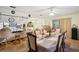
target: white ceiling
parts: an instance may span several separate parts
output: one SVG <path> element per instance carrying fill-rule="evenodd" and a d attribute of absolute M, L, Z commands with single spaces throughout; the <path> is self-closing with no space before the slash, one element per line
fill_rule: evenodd
<path fill-rule="evenodd" d="M 79 11 L 79 6 L 16 6 L 15 11 L 18 12 L 25 13 L 27 17 L 28 14 L 31 14 L 33 18 L 34 17 L 48 17 L 50 12 L 51 12 L 50 9 L 51 7 L 55 7 L 53 8 L 53 12 L 55 13 L 55 16 L 67 15 L 75 13 L 78 13 Z M 13 9 L 8 6 L 0 6 L 0 12 L 3 11 L 1 12 L 12 10 L 10 9 Z"/>

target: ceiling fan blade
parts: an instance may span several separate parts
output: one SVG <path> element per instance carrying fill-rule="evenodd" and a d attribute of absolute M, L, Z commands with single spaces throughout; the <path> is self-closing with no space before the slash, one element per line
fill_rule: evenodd
<path fill-rule="evenodd" d="M 14 6 L 9 6 L 12 8 L 17 8 Z"/>
<path fill-rule="evenodd" d="M 53 9 L 57 6 L 52 6 L 47 9 Z"/>
<path fill-rule="evenodd" d="M 44 11 L 48 8 L 44 9 L 41 9 L 34 12 L 39 12 Z"/>

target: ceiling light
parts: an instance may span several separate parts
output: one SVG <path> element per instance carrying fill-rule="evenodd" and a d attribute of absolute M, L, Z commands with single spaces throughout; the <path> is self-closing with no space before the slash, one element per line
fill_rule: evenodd
<path fill-rule="evenodd" d="M 31 17 L 31 14 L 29 14 L 28 17 Z"/>
<path fill-rule="evenodd" d="M 48 15 L 53 16 L 54 16 L 54 13 L 53 12 Z"/>
<path fill-rule="evenodd" d="M 54 7 L 52 7 L 51 6 L 50 11 L 49 15 L 51 16 L 54 16 L 54 12 L 53 11 Z"/>
<path fill-rule="evenodd" d="M 13 6 L 9 6 L 12 8 L 11 13 L 11 14 L 15 14 L 15 10 L 13 10 L 17 7 Z"/>
<path fill-rule="evenodd" d="M 15 14 L 15 11 L 13 10 L 10 11 L 12 12 L 10 13 Z"/>

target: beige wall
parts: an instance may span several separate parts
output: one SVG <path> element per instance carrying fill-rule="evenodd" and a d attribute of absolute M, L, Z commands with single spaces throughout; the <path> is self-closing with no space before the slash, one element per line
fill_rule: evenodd
<path fill-rule="evenodd" d="M 50 21 L 57 19 L 70 18 L 71 18 L 71 28 L 73 24 L 76 24 L 78 27 L 78 35 L 79 33 L 79 13 L 75 13 L 75 14 L 63 16 L 52 17 L 52 20 Z M 79 39 L 79 34 L 78 37 Z M 52 26 L 52 25 L 51 24 L 51 26 Z"/>
<path fill-rule="evenodd" d="M 50 25 L 51 27 L 49 19 L 36 18 L 31 18 L 26 21 L 26 26 L 27 24 L 27 23 L 31 21 L 33 23 L 34 27 L 34 29 L 37 28 L 42 28 L 43 25 Z"/>
<path fill-rule="evenodd" d="M 65 18 L 72 18 L 71 21 L 71 25 L 75 24 L 78 26 L 79 29 L 79 13 L 75 13 L 75 14 L 63 16 L 52 17 L 52 20 Z M 72 27 L 73 26 L 71 26 L 71 27 Z"/>
<path fill-rule="evenodd" d="M 62 18 L 71 17 L 72 19 L 71 24 L 72 22 L 72 26 L 74 24 L 78 25 L 79 28 L 79 13 L 75 13 L 75 14 L 63 16 L 60 16 L 49 18 L 49 15 L 46 20 L 46 17 L 45 19 L 43 18 L 37 18 L 39 17 L 35 18 L 27 19 L 23 20 L 19 20 L 19 18 L 15 20 L 19 23 L 23 23 L 22 22 L 27 24 L 30 20 L 31 21 L 35 24 L 34 25 L 35 28 L 40 28 L 42 26 L 40 25 L 45 25 L 46 24 L 51 26 L 52 28 L 52 20 L 54 19 L 58 19 Z M 11 9 L 2 9 L 4 8 L 0 9 L 0 12 L 4 14 L 12 14 L 10 13 Z M 26 16 L 26 13 L 15 10 L 16 11 L 15 15 L 22 16 Z"/>
<path fill-rule="evenodd" d="M 76 24 L 78 27 L 79 29 L 79 13 L 75 13 L 75 14 L 63 16 L 52 17 L 52 19 L 46 19 L 42 18 L 44 19 L 40 18 L 32 18 L 27 20 L 26 23 L 26 24 L 31 21 L 32 23 L 33 21 L 34 27 L 35 28 L 41 28 L 42 25 L 50 25 L 52 28 L 52 20 L 65 18 L 72 18 L 71 21 L 71 28 L 73 24 Z"/>

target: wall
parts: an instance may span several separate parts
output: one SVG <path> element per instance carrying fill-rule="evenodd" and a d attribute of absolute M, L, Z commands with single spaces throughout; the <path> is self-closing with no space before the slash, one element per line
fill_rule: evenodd
<path fill-rule="evenodd" d="M 78 26 L 79 29 L 79 13 L 75 13 L 75 14 L 63 16 L 52 17 L 52 20 L 65 18 L 72 18 L 71 21 L 71 25 L 75 24 Z M 72 27 L 73 26 L 71 26 L 71 27 Z"/>
<path fill-rule="evenodd" d="M 38 29 L 42 28 L 43 25 L 50 25 L 50 23 L 49 19 L 36 18 L 31 18 L 27 20 L 26 24 L 27 26 L 27 23 L 31 21 L 33 24 L 35 29 L 38 28 L 40 28 Z"/>
<path fill-rule="evenodd" d="M 35 28 L 41 28 L 41 26 L 46 25 L 50 25 L 50 23 L 49 19 L 44 18 L 46 19 L 43 18 L 40 18 L 36 17 L 38 18 L 33 18 L 25 19 L 13 17 L 15 20 L 15 22 L 19 23 L 17 24 L 21 24 L 25 23 L 27 26 L 27 23 L 31 21 L 32 23 L 33 21 L 34 27 Z M 5 8 L 7 9 L 1 8 L 0 11 L 2 14 L 12 15 L 11 13 L 11 9 L 9 8 L 10 9 Z M 0 16 L 0 23 L 4 21 L 5 22 L 9 23 L 8 19 L 10 18 L 6 16 L 7 17 L 3 16 Z M 15 16 L 25 16 L 26 18 L 26 13 L 25 13 L 15 10 L 17 12 L 13 15 Z"/>
<path fill-rule="evenodd" d="M 19 23 L 26 23 L 26 24 L 30 21 L 32 21 L 34 24 L 34 28 L 40 28 L 41 26 L 46 24 L 51 26 L 52 28 L 52 20 L 57 19 L 65 18 L 70 17 L 72 18 L 72 23 L 71 21 L 72 25 L 74 24 L 78 25 L 79 28 L 79 13 L 75 13 L 75 14 L 63 16 L 56 16 L 55 18 L 55 16 L 51 18 L 48 17 L 47 19 L 45 18 L 37 18 L 39 17 L 35 18 L 27 19 L 23 19 L 15 18 L 16 22 Z M 10 13 L 12 9 L 10 8 L 0 8 L 0 12 L 2 12 L 4 14 L 12 14 Z M 17 16 L 26 16 L 26 13 L 18 11 L 15 9 L 16 13 L 14 14 Z M 2 19 L 6 21 L 7 18 L 4 18 Z M 1 21 L 0 20 L 0 22 L 1 22 Z"/>
<path fill-rule="evenodd" d="M 59 19 L 61 20 L 63 18 L 71 18 L 71 28 L 73 24 L 76 24 L 78 27 L 78 39 L 79 37 L 79 13 L 75 13 L 75 14 L 63 16 L 52 17 L 51 24 L 52 22 L 52 20 Z M 52 27 L 52 24 L 51 25 Z"/>

